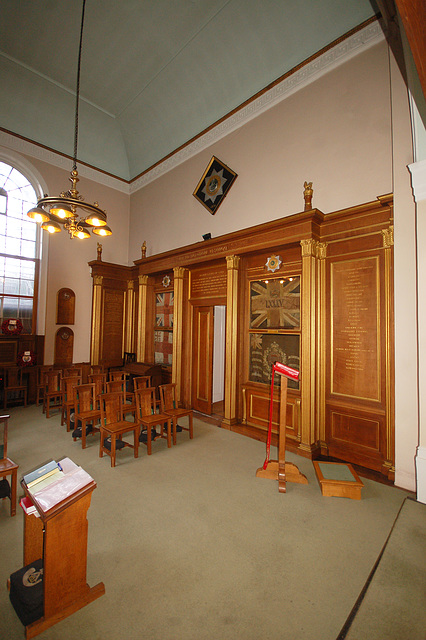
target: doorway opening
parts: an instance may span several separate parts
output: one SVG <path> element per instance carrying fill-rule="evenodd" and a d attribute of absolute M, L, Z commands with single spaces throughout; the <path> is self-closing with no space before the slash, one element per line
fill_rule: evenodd
<path fill-rule="evenodd" d="M 224 418 L 224 404 L 225 382 L 225 347 L 226 325 L 226 305 L 214 306 L 214 335 L 213 358 L 213 373 L 212 378 L 213 382 L 212 395 L 212 415 Z"/>

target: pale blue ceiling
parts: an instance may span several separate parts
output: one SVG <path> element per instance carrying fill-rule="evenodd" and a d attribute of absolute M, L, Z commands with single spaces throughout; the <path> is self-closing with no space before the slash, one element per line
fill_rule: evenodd
<path fill-rule="evenodd" d="M 80 160 L 127 180 L 134 178 L 316 52 L 375 14 L 375 4 L 369 0 L 236 0 L 137 0 L 86 0 L 81 80 L 78 156 Z M 74 117 L 77 59 L 81 12 L 81 0 L 0 0 L 0 126 L 8 130 L 68 155 L 73 156 Z"/>

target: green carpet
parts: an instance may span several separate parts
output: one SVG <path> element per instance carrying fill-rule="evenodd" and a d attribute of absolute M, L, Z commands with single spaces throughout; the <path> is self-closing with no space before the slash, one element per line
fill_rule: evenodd
<path fill-rule="evenodd" d="M 56 416 L 47 420 L 37 406 L 13 409 L 9 423 L 9 456 L 20 465 L 19 476 L 49 458 L 68 456 L 82 467 L 98 482 L 88 514 L 89 536 L 87 579 L 90 587 L 103 580 L 107 594 L 40 635 L 41 640 L 106 640 L 110 639 L 153 640 L 336 640 L 385 542 L 407 492 L 365 479 L 361 500 L 322 497 L 312 462 L 288 453 L 288 458 L 308 477 L 309 485 L 287 484 L 287 494 L 279 494 L 277 482 L 254 477 L 265 458 L 265 444 L 202 422 L 198 417 L 194 422 L 194 438 L 191 442 L 186 431 L 178 434 L 177 445 L 168 450 L 165 439 L 154 443 L 152 456 L 148 456 L 143 445 L 137 460 L 128 447 L 117 454 L 117 466 L 112 470 L 109 457 L 98 458 L 99 434 L 88 438 L 88 448 L 83 451 L 79 442 L 74 442 Z M 1 502 L 0 509 L 0 639 L 24 639 L 24 630 L 7 598 L 6 581 L 10 574 L 22 566 L 23 517 L 19 507 L 15 518 L 10 518 L 8 501 Z M 398 639 L 411 638 L 408 628 Z"/>
<path fill-rule="evenodd" d="M 358 640 L 365 638 L 372 640 L 397 640 L 408 637 L 412 640 L 424 640 L 426 635 L 426 506 L 407 497 L 404 502 L 376 564 L 338 640 Z"/>

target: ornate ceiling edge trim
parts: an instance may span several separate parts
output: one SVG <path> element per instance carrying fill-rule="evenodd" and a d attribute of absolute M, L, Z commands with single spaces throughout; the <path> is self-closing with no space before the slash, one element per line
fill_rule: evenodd
<path fill-rule="evenodd" d="M 47 148 L 8 132 L 0 129 L 0 144 L 4 147 L 38 160 L 42 161 L 69 172 L 72 165 L 72 158 L 67 157 Z M 79 161 L 78 166 L 79 176 L 92 180 L 98 183 L 129 195 L 130 191 L 129 183 L 121 180 L 92 167 L 90 167 Z"/>
<path fill-rule="evenodd" d="M 291 95 L 295 93 L 365 50 L 384 40 L 385 36 L 377 20 L 356 33 L 340 42 L 335 46 L 302 67 L 269 90 L 224 120 L 204 134 L 149 170 L 139 178 L 130 183 L 130 193 L 134 193 L 219 140 L 268 110 Z"/>

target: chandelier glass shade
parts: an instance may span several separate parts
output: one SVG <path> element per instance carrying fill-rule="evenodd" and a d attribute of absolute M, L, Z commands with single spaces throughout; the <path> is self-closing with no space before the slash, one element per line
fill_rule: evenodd
<path fill-rule="evenodd" d="M 77 168 L 78 122 L 80 75 L 84 17 L 86 0 L 83 0 L 80 33 L 80 39 L 78 61 L 75 116 L 74 153 L 72 170 L 70 176 L 71 188 L 67 191 L 61 192 L 59 196 L 50 196 L 46 194 L 38 200 L 37 206 L 28 211 L 27 216 L 41 224 L 41 228 L 52 234 L 60 232 L 64 227 L 68 232 L 71 238 L 83 239 L 90 238 L 90 228 L 94 234 L 101 236 L 111 235 L 112 231 L 107 225 L 107 216 L 105 211 L 100 208 L 97 202 L 89 203 L 80 195 L 76 187 L 79 180 Z"/>

